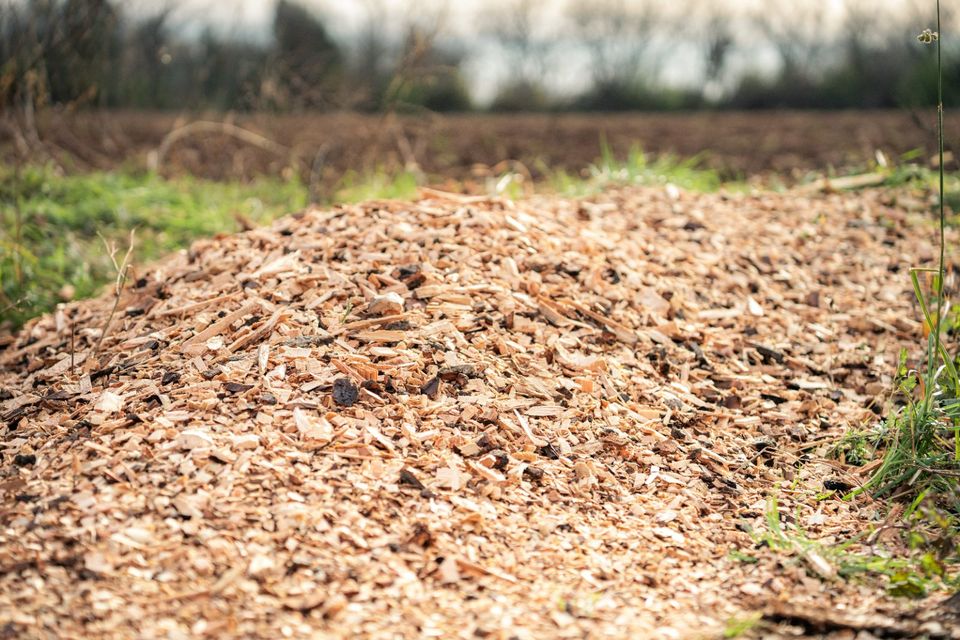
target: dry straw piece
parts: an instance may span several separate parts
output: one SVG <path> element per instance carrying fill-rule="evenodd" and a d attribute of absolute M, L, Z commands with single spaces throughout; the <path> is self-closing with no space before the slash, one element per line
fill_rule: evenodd
<path fill-rule="evenodd" d="M 858 470 L 820 457 L 843 428 L 873 421 L 872 404 L 888 384 L 899 345 L 911 345 L 915 330 L 908 280 L 890 272 L 926 258 L 922 234 L 882 191 L 848 195 L 692 195 L 672 189 L 618 190 L 580 201 L 538 198 L 518 202 L 459 197 L 432 191 L 416 203 L 384 202 L 307 211 L 245 233 L 209 240 L 131 277 L 107 335 L 98 335 L 114 305 L 111 296 L 72 304 L 32 323 L 0 350 L 3 515 L 0 533 L 0 627 L 22 637 L 617 637 L 682 637 L 719 631 L 730 617 L 757 608 L 778 621 L 842 605 L 849 621 L 862 611 L 892 623 L 906 605 L 881 598 L 876 587 L 838 581 L 827 556 L 786 559 L 756 547 L 746 529 L 762 530 L 768 494 L 776 492 L 782 509 L 814 536 L 840 541 L 878 522 L 882 510 L 866 498 L 817 500 L 826 478 L 856 486 Z M 742 564 L 731 551 L 757 555 L 757 564 Z"/>

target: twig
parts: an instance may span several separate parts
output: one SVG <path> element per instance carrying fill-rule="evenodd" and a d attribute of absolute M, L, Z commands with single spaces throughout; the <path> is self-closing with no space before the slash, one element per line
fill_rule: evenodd
<path fill-rule="evenodd" d="M 20 156 L 24 158 L 28 157 L 30 151 L 27 143 L 14 116 L 7 111 L 0 120 L 0 126 L 8 131 L 10 137 L 13 141 L 16 153 Z"/>
<path fill-rule="evenodd" d="M 398 148 L 404 160 L 404 170 L 416 176 L 419 183 L 422 182 L 424 177 L 424 173 L 416 157 L 409 139 L 403 129 L 403 125 L 398 122 L 395 135 Z"/>
<path fill-rule="evenodd" d="M 934 474 L 939 475 L 951 477 L 960 478 L 960 471 L 955 471 L 947 469 L 941 468 L 934 468 L 923 466 L 919 466 L 918 468 L 923 471 Z"/>
<path fill-rule="evenodd" d="M 114 303 L 104 325 L 101 330 L 100 335 L 92 353 L 94 354 L 98 353 L 106 335 L 120 302 L 123 287 L 126 282 L 129 268 L 129 260 L 132 254 L 134 248 L 135 230 L 131 230 L 129 242 L 127 251 L 122 261 L 118 264 L 116 260 L 116 248 L 112 246 L 98 231 L 98 235 L 104 243 L 117 274 L 115 285 L 115 292 Z"/>
<path fill-rule="evenodd" d="M 320 184 L 324 167 L 327 163 L 327 158 L 331 151 L 332 145 L 328 142 L 321 145 L 316 153 L 312 162 L 308 189 L 310 202 L 312 205 L 321 202 Z"/>
<path fill-rule="evenodd" d="M 216 133 L 233 137 L 247 143 L 278 155 L 282 155 L 289 152 L 289 148 L 254 132 L 226 122 L 202 121 L 195 121 L 171 131 L 166 135 L 157 149 L 148 154 L 148 168 L 152 171 L 158 170 L 170 148 L 174 143 L 187 136 L 198 133 Z"/>
<path fill-rule="evenodd" d="M 70 353 L 70 365 L 71 375 L 74 375 L 75 371 L 75 318 L 71 318 Z"/>
<path fill-rule="evenodd" d="M 16 284 L 19 291 L 23 291 L 24 281 L 24 277 L 22 264 L 23 260 L 23 248 L 22 244 L 23 226 L 23 213 L 20 204 L 20 198 L 18 194 L 13 198 L 14 222 L 14 271 Z M 18 163 L 14 171 L 14 193 L 17 194 L 21 193 L 21 165 Z"/>
<path fill-rule="evenodd" d="M 14 301 L 13 301 L 6 306 L 0 309 L 0 314 L 6 313 L 6 312 L 16 308 L 25 300 L 21 297 Z"/>

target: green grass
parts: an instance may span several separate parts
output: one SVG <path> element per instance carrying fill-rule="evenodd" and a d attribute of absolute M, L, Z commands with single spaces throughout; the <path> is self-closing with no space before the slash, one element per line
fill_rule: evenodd
<path fill-rule="evenodd" d="M 885 448 L 881 464 L 861 490 L 869 490 L 879 497 L 892 495 L 912 499 L 921 494 L 939 496 L 955 512 L 960 513 L 960 504 L 957 500 L 957 477 L 960 467 L 957 463 L 956 426 L 960 408 L 951 383 L 944 384 L 948 369 L 944 366 L 923 377 L 920 372 L 906 368 L 906 352 L 901 352 L 896 378 L 898 394 L 894 397 L 900 406 L 890 410 L 880 426 L 881 443 Z M 931 331 L 929 350 L 933 351 L 935 331 Z M 928 326 L 934 326 L 928 317 Z"/>
<path fill-rule="evenodd" d="M 884 548 L 876 544 L 865 544 L 870 532 L 843 542 L 822 542 L 813 538 L 797 523 L 801 522 L 800 513 L 795 514 L 792 524 L 784 524 L 776 495 L 769 498 L 765 516 L 765 531 L 752 534 L 759 548 L 767 548 L 804 566 L 811 575 L 826 581 L 838 579 L 880 581 L 891 596 L 918 598 L 939 591 L 954 592 L 960 589 L 960 554 L 954 542 L 960 534 L 960 522 L 957 515 L 941 509 L 925 495 L 912 503 L 903 515 L 899 543 L 892 548 Z M 731 558 L 742 562 L 757 563 L 758 557 L 742 550 L 731 554 Z"/>
<path fill-rule="evenodd" d="M 337 202 L 359 202 L 369 200 L 392 199 L 408 200 L 416 197 L 419 184 L 417 176 L 410 172 L 403 172 L 393 175 L 383 170 L 379 170 L 372 173 L 366 174 L 354 171 L 347 172 L 341 179 L 339 184 L 335 190 L 333 200 Z"/>
<path fill-rule="evenodd" d="M 722 635 L 723 638 L 730 639 L 737 638 L 749 632 L 757 626 L 762 620 L 762 613 L 758 612 L 754 612 L 747 615 L 734 617 L 728 620 Z"/>
<path fill-rule="evenodd" d="M 914 163 L 908 159 L 904 159 L 901 163 L 888 167 L 879 169 L 884 175 L 885 179 L 882 186 L 892 188 L 907 186 L 920 188 L 927 191 L 938 192 L 939 178 L 939 171 Z M 944 203 L 948 213 L 947 224 L 956 224 L 956 220 L 951 218 L 950 213 L 960 211 L 960 172 L 954 171 L 944 171 L 945 188 Z M 934 215 L 938 215 L 939 201 L 939 196 L 930 210 Z"/>
<path fill-rule="evenodd" d="M 117 276 L 100 235 L 124 249 L 131 229 L 136 229 L 135 263 L 140 264 L 189 245 L 194 239 L 239 229 L 238 216 L 258 224 L 306 205 L 307 189 L 298 183 L 261 180 L 247 184 L 210 182 L 185 178 L 167 180 L 152 174 L 101 173 L 63 176 L 43 167 L 27 167 L 18 172 L 8 169 L 0 170 L 0 321 L 16 326 L 33 316 L 51 309 L 61 300 L 60 291 L 66 286 L 73 287 L 73 297 L 88 297 Z"/>
<path fill-rule="evenodd" d="M 604 139 L 601 139 L 601 157 L 586 170 L 585 175 L 572 175 L 564 171 L 543 171 L 548 177 L 546 181 L 552 191 L 565 196 L 582 196 L 591 194 L 609 186 L 620 185 L 643 186 L 663 186 L 670 184 L 682 189 L 699 192 L 715 192 L 721 188 L 736 189 L 743 187 L 741 183 L 723 180 L 717 172 L 704 166 L 702 155 L 684 160 L 669 154 L 654 156 L 645 153 L 638 147 L 632 147 L 625 159 L 618 159 Z"/>

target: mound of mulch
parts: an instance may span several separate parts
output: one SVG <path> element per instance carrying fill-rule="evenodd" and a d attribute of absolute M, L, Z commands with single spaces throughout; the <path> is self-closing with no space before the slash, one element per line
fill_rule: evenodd
<path fill-rule="evenodd" d="M 855 195 L 691 195 L 668 188 L 612 192 L 580 201 L 544 198 L 513 202 L 427 192 L 419 203 L 384 202 L 303 212 L 265 228 L 197 243 L 187 252 L 133 273 L 111 319 L 112 296 L 72 304 L 31 324 L 0 352 L 0 501 L 0 629 L 13 637 L 621 637 L 685 637 L 722 633 L 729 619 L 765 612 L 764 629 L 917 634 L 935 624 L 901 616 L 914 605 L 884 597 L 882 581 L 844 581 L 829 557 L 759 545 L 775 495 L 783 528 L 831 544 L 881 526 L 888 509 L 864 495 L 841 501 L 842 490 L 862 484 L 869 471 L 826 457 L 843 430 L 877 421 L 901 345 L 916 350 L 918 329 L 906 269 L 931 259 L 928 226 L 913 224 L 906 205 L 926 205 L 878 191 Z M 896 544 L 896 532 L 870 542 Z"/>

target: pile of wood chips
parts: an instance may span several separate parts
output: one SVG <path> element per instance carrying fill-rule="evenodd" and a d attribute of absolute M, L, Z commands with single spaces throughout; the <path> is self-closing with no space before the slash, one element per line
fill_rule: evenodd
<path fill-rule="evenodd" d="M 190 250 L 133 274 L 111 319 L 112 295 L 72 304 L 34 322 L 0 349 L 0 501 L 0 636 L 188 638 L 197 637 L 688 637 L 721 634 L 729 620 L 758 610 L 788 631 L 881 631 L 902 626 L 908 603 L 885 598 L 881 583 L 839 578 L 829 557 L 757 547 L 775 495 L 783 524 L 829 544 L 881 525 L 887 508 L 864 495 L 847 502 L 823 492 L 861 484 L 867 474 L 826 456 L 844 429 L 876 422 L 902 345 L 917 351 L 919 330 L 906 268 L 931 260 L 930 231 L 881 190 L 852 195 L 689 194 L 670 188 L 613 191 L 580 201 L 541 197 L 517 202 L 429 193 L 418 203 L 382 202 L 303 212 L 250 232 L 198 242 Z M 909 623 L 929 633 L 950 632 L 940 618 Z"/>

